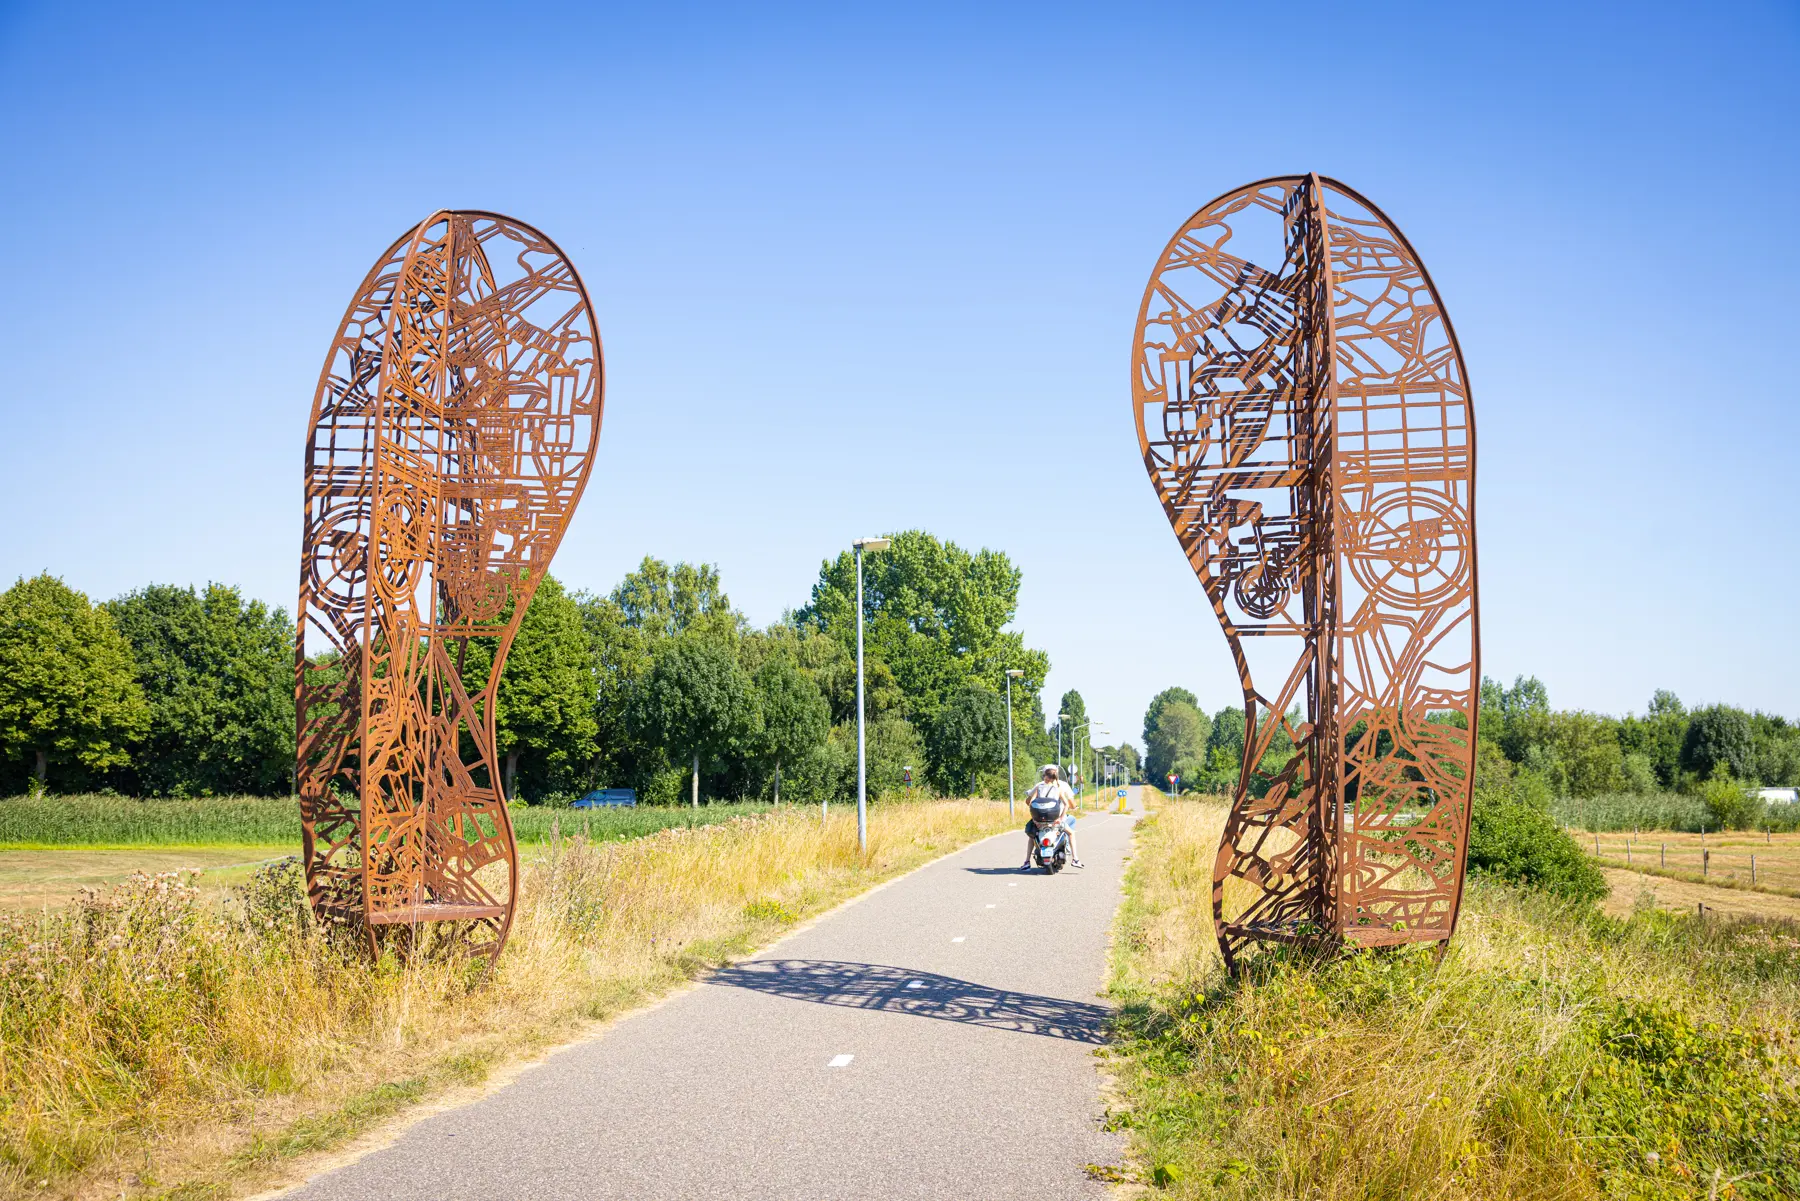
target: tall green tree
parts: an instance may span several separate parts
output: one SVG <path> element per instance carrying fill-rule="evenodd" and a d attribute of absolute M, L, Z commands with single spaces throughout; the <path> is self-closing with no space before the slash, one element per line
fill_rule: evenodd
<path fill-rule="evenodd" d="M 1245 715 L 1242 707 L 1227 705 L 1211 717 L 1211 728 L 1206 741 L 1205 766 L 1199 777 L 1191 781 L 1191 787 L 1204 792 L 1231 793 L 1236 789 L 1241 773 L 1246 733 Z"/>
<path fill-rule="evenodd" d="M 127 763 L 127 746 L 140 737 L 148 726 L 149 711 L 138 682 L 130 647 L 105 609 L 94 607 L 86 596 L 46 573 L 30 579 L 22 579 L 0 596 L 0 752 L 11 762 L 27 761 L 39 785 L 47 784 L 51 765 L 76 765 L 93 771 Z"/>
<path fill-rule="evenodd" d="M 148 702 L 148 725 L 136 747 L 124 780 L 133 791 L 174 796 L 286 792 L 290 786 L 295 749 L 293 628 L 284 610 L 244 599 L 235 587 L 211 582 L 202 593 L 189 586 L 151 585 L 102 605 L 130 646 L 138 682 Z"/>
<path fill-rule="evenodd" d="M 760 750 L 773 763 L 775 803 L 780 804 L 781 766 L 801 762 L 826 742 L 830 729 L 830 708 L 818 686 L 790 655 L 778 653 L 766 659 L 754 677 L 762 724 Z"/>
<path fill-rule="evenodd" d="M 1556 767 L 1560 792 L 1568 796 L 1585 797 L 1618 791 L 1624 786 L 1623 754 L 1618 735 L 1618 724 L 1614 719 L 1583 711 L 1553 711 L 1547 723 L 1547 739 Z"/>
<path fill-rule="evenodd" d="M 1185 688 L 1166 688 L 1150 698 L 1150 705 L 1143 713 L 1143 748 L 1145 752 L 1145 769 L 1155 779 L 1168 774 L 1168 763 L 1157 761 L 1152 752 L 1152 747 L 1157 744 L 1156 725 L 1165 708 L 1178 701 L 1193 707 L 1194 713 L 1204 713 L 1201 708 L 1201 700 Z M 1211 719 L 1205 725 L 1211 732 Z"/>
<path fill-rule="evenodd" d="M 510 798 L 516 797 L 521 763 L 526 767 L 528 782 L 539 792 L 576 786 L 581 771 L 593 760 L 597 728 L 594 666 L 581 607 L 554 577 L 546 575 L 537 587 L 503 666 L 495 712 L 496 753 L 501 757 L 504 792 Z M 494 645 L 487 640 L 471 644 L 464 675 L 472 682 L 486 679 Z"/>
<path fill-rule="evenodd" d="M 1549 738 L 1550 707 L 1546 687 L 1535 677 L 1518 676 L 1510 687 L 1501 688 L 1484 681 L 1483 697 L 1485 702 L 1491 696 L 1498 727 L 1493 733 L 1506 757 L 1514 763 L 1527 763 L 1550 756 Z"/>
<path fill-rule="evenodd" d="M 1743 710 L 1732 706 L 1717 704 L 1695 710 L 1690 717 L 1681 754 L 1681 768 L 1700 780 L 1710 779 L 1721 765 L 1736 780 L 1756 780 L 1755 741 L 1750 715 Z"/>
<path fill-rule="evenodd" d="M 1007 712 L 1003 697 L 981 683 L 967 683 L 960 688 L 940 707 L 928 744 L 933 776 L 947 793 L 965 784 L 974 793 L 976 773 L 999 766 L 1005 762 Z"/>
<path fill-rule="evenodd" d="M 1069 689 L 1060 697 L 1058 707 L 1058 716 L 1061 723 L 1061 747 L 1064 762 L 1078 767 L 1084 757 L 1076 751 L 1076 740 L 1088 741 L 1091 731 L 1086 728 L 1088 717 L 1084 699 L 1078 690 Z"/>
<path fill-rule="evenodd" d="M 659 749 L 644 742 L 632 721 L 637 694 L 653 665 L 653 636 L 630 623 L 624 610 L 608 596 L 578 593 L 573 598 L 580 612 L 594 688 L 594 752 L 589 774 L 595 783 L 611 786 L 629 786 L 648 793 L 657 771 L 668 767 Z"/>
<path fill-rule="evenodd" d="M 647 555 L 636 570 L 626 576 L 609 597 L 619 607 L 627 624 L 657 638 L 672 638 L 692 628 L 705 627 L 736 634 L 742 623 L 723 590 L 717 566 L 680 562 L 670 565 Z"/>
<path fill-rule="evenodd" d="M 1654 774 L 1653 784 L 1672 789 L 1679 783 L 1680 757 L 1688 722 L 1688 714 L 1681 701 L 1672 691 L 1659 689 L 1655 692 L 1643 717 L 1629 715 L 1620 723 L 1619 738 L 1622 749 L 1628 756 L 1635 753 L 1642 756 Z M 1646 787 L 1641 780 L 1638 787 Z"/>
<path fill-rule="evenodd" d="M 1164 704 L 1159 711 L 1147 749 L 1148 769 L 1153 780 L 1160 780 L 1171 772 L 1177 772 L 1192 785 L 1197 787 L 1208 763 L 1207 746 L 1212 730 L 1212 722 L 1192 704 L 1178 699 Z"/>
<path fill-rule="evenodd" d="M 1751 715 L 1757 779 L 1766 786 L 1793 786 L 1800 783 L 1800 728 L 1779 715 L 1770 715 L 1758 711 Z"/>
<path fill-rule="evenodd" d="M 832 724 L 854 723 L 856 708 L 856 666 L 853 648 L 819 630 L 815 625 L 784 620 L 760 631 L 748 631 L 739 644 L 740 659 L 753 675 L 773 655 L 788 654 L 814 681 L 830 705 Z M 864 702 L 870 720 L 890 712 L 904 712 L 905 698 L 884 661 L 876 654 L 865 652 Z"/>
<path fill-rule="evenodd" d="M 672 762 L 693 761 L 693 805 L 699 806 L 700 773 L 707 760 L 718 759 L 757 736 L 761 721 L 752 686 L 729 643 L 696 630 L 663 641 L 656 652 L 654 665 L 638 694 L 634 724 L 647 740 L 660 747 Z"/>
<path fill-rule="evenodd" d="M 1034 693 L 1041 689 L 1050 664 L 1044 652 L 1026 648 L 1021 635 L 1005 628 L 1015 617 L 1021 575 L 1005 554 L 985 549 L 974 553 L 918 529 L 894 534 L 890 549 L 865 555 L 864 619 L 866 648 L 887 666 L 905 699 L 905 715 L 916 724 L 930 725 L 947 698 L 971 681 L 979 680 L 996 692 L 1003 692 L 1007 668 L 1023 670 L 1014 692 Z M 853 552 L 845 551 L 823 565 L 809 603 L 794 616 L 799 623 L 813 625 L 853 649 L 856 626 L 856 572 Z"/>

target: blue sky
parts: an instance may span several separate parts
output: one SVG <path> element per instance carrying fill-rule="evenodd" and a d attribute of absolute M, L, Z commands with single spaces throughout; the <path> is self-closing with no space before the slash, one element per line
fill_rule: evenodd
<path fill-rule="evenodd" d="M 1265 175 L 1313 170 L 1345 180 L 1387 210 L 1428 263 L 1463 342 L 1478 420 L 1484 669 L 1541 676 L 1557 705 L 1640 712 L 1654 687 L 1800 715 L 1796 340 L 1800 142 L 1800 10 L 1792 2 L 1587 4 L 681 6 L 0 4 L 0 209 L 7 240 L 1 297 L 0 575 L 53 571 L 98 599 L 153 581 L 226 581 L 291 609 L 296 586 L 302 433 L 325 346 L 361 274 L 394 237 L 436 207 L 499 209 L 537 225 L 563 244 L 593 292 L 608 357 L 607 412 L 597 473 L 553 569 L 573 587 L 607 589 L 644 554 L 719 563 L 733 601 L 759 624 L 804 601 L 821 562 L 859 534 L 911 527 L 1008 552 L 1025 572 L 1018 626 L 1053 658 L 1052 695 L 1076 685 L 1114 734 L 1136 738 L 1150 694 L 1179 682 L 1213 708 L 1238 700 L 1225 644 L 1142 473 L 1126 374 L 1135 310 L 1157 252 L 1180 221 L 1216 194 Z"/>

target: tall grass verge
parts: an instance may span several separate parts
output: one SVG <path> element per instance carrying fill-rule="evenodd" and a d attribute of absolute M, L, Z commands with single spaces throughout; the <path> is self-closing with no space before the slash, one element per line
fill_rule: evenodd
<path fill-rule="evenodd" d="M 61 914 L 0 919 L 0 1188 L 17 1195 L 160 1193 L 179 1186 L 182 1196 L 223 1196 L 242 1178 L 348 1136 L 393 1110 L 642 1001 L 885 878 L 1009 825 L 1004 806 L 976 801 L 884 805 L 871 812 L 868 855 L 857 850 L 853 813 L 840 808 L 826 824 L 812 808 L 748 817 L 692 830 L 681 826 L 628 842 L 569 838 L 528 868 L 510 943 L 491 976 L 460 963 L 368 961 L 354 948 L 337 945 L 309 922 L 292 862 L 263 873 L 223 908 L 203 902 L 185 875 L 143 876 Z"/>
<path fill-rule="evenodd" d="M 1125 1103 L 1112 1122 L 1130 1130 L 1145 1180 L 1172 1197 L 1354 1199 L 1774 1198 L 1800 1196 L 1800 927 L 1786 923 L 1708 921 L 1642 909 L 1626 920 L 1492 883 L 1471 880 L 1458 938 L 1441 964 L 1428 948 L 1350 955 L 1324 964 L 1276 954 L 1263 958 L 1237 982 L 1222 976 L 1210 927 L 1210 866 L 1224 814 L 1220 805 L 1165 803 L 1140 829 L 1115 938 L 1113 990 L 1123 1004 L 1113 1059 Z"/>
<path fill-rule="evenodd" d="M 0 850 L 159 846 L 262 846 L 289 843 L 298 846 L 301 835 L 298 802 L 288 797 L 143 798 L 97 795 L 0 798 Z M 510 810 L 518 840 L 526 845 L 548 842 L 554 824 L 565 835 L 585 832 L 594 840 L 642 837 L 671 827 L 719 823 L 770 809 L 766 804 L 716 804 L 693 810 L 686 807 L 648 807 L 584 810 L 514 805 Z"/>

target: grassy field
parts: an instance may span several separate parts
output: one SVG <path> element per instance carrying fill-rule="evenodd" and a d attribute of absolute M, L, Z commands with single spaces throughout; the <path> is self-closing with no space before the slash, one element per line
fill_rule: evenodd
<path fill-rule="evenodd" d="M 1574 834 L 1584 849 L 1610 866 L 1669 873 L 1672 879 L 1708 882 L 1722 887 L 1758 888 L 1778 894 L 1800 896 L 1800 834 L 1733 832 L 1703 835 L 1668 832 L 1648 833 Z"/>
<path fill-rule="evenodd" d="M 299 846 L 301 833 L 297 802 L 291 798 L 237 797 L 190 799 L 146 799 L 98 795 L 19 797 L 0 799 L 0 851 L 175 846 Z M 515 805 L 511 810 L 517 837 L 522 844 L 547 843 L 554 822 L 564 834 L 585 831 L 594 839 L 638 838 L 666 828 L 718 822 L 766 810 L 768 805 L 704 805 L 696 812 L 685 807 L 581 810 Z"/>
<path fill-rule="evenodd" d="M 1606 866 L 1601 871 L 1612 892 L 1601 904 L 1604 912 L 1613 917 L 1627 918 L 1638 908 L 1646 906 L 1687 914 L 1785 920 L 1800 923 L 1800 898 L 1744 888 L 1731 888 Z"/>
<path fill-rule="evenodd" d="M 836 806 L 828 823 L 811 807 L 623 840 L 573 838 L 527 862 L 511 941 L 491 977 L 454 962 L 369 963 L 355 947 L 339 946 L 307 921 L 293 866 L 258 874 L 225 905 L 208 902 L 185 874 L 141 876 L 60 913 L 0 915 L 0 1193 L 14 1196 L 223 1198 L 280 1179 L 300 1158 L 339 1144 L 407 1105 L 483 1081 L 491 1072 L 669 989 L 702 969 L 748 951 L 857 892 L 973 840 L 1012 827 L 1003 802 L 885 804 L 871 811 L 868 854 L 857 851 L 853 810 Z"/>
<path fill-rule="evenodd" d="M 0 850 L 0 910 L 35 910 L 60 909 L 76 903 L 83 889 L 102 889 L 115 885 L 135 873 L 157 873 L 191 869 L 198 871 L 193 884 L 211 897 L 243 883 L 260 865 L 295 853 L 295 846 L 229 846 L 225 847 L 140 847 L 121 849 Z"/>
<path fill-rule="evenodd" d="M 1130 1132 L 1144 1183 L 1173 1197 L 1327 1201 L 1410 1199 L 1792 1198 L 1800 1186 L 1800 924 L 1686 917 L 1644 906 L 1619 919 L 1472 880 L 1455 944 L 1440 964 L 1428 949 L 1352 955 L 1322 965 L 1296 957 L 1263 959 L 1238 982 L 1222 976 L 1210 929 L 1209 874 L 1224 813 L 1218 805 L 1165 803 L 1141 828 L 1115 936 L 1113 991 L 1122 1005 L 1111 1060 L 1120 1096 L 1111 1123 Z"/>

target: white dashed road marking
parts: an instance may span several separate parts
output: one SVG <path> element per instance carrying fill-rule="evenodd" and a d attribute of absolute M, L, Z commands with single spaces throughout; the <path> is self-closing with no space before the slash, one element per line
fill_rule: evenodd
<path fill-rule="evenodd" d="M 827 1066 L 833 1068 L 840 1068 L 848 1066 L 854 1058 L 854 1054 L 839 1054 L 832 1059 Z"/>
<path fill-rule="evenodd" d="M 956 936 L 958 937 L 953 937 L 951 941 L 954 943 L 961 943 L 965 941 L 965 936 Z"/>

